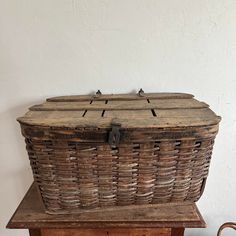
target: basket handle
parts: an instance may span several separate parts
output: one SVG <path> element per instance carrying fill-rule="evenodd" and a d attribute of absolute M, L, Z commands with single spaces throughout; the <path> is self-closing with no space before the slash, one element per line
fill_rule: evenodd
<path fill-rule="evenodd" d="M 223 224 L 222 224 L 218 230 L 217 235 L 217 236 L 221 236 L 221 231 L 222 233 L 223 229 L 227 228 L 231 228 L 235 230 L 236 230 L 236 223 L 234 222 L 227 222 Z"/>

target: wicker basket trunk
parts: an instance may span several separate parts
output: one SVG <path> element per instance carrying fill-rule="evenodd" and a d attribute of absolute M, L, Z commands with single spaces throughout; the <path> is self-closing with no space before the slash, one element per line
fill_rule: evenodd
<path fill-rule="evenodd" d="M 29 157 L 35 180 L 38 184 L 47 212 L 56 214 L 76 212 L 86 209 L 101 207 L 164 203 L 181 201 L 197 201 L 203 192 L 208 173 L 214 140 L 217 133 L 220 117 L 210 110 L 207 104 L 195 100 L 192 95 L 179 93 L 144 93 L 142 91 L 137 94 L 102 95 L 98 93 L 94 96 L 69 96 L 50 98 L 45 103 L 31 107 L 29 112 L 17 120 L 21 123 L 22 133 L 25 138 Z"/>

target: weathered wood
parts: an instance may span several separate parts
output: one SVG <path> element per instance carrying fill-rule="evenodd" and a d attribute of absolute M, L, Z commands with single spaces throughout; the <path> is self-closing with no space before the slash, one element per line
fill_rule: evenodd
<path fill-rule="evenodd" d="M 190 228 L 201 227 L 205 227 L 206 225 L 195 204 L 190 202 L 180 203 L 175 203 L 152 205 L 119 207 L 119 209 L 110 207 L 106 210 L 99 209 L 87 210 L 81 210 L 76 214 L 62 215 L 51 215 L 46 213 L 39 193 L 36 184 L 34 183 L 29 190 L 8 224 L 8 228 L 32 228 L 36 229 L 43 228 L 88 228 L 90 229 L 97 228 L 156 228 L 160 227 L 173 228 L 180 228 L 185 227 Z"/>
<path fill-rule="evenodd" d="M 83 118 L 88 119 L 93 118 L 97 119 L 99 116 L 99 118 L 101 117 L 102 118 L 104 114 L 105 110 L 101 109 L 99 110 L 95 110 L 85 109 L 83 114 Z M 93 104 L 93 106 L 104 105 L 105 105 L 105 102 L 107 101 L 92 101 L 94 102 L 89 102 L 91 103 L 90 106 Z"/>
<path fill-rule="evenodd" d="M 169 228 L 150 228 L 152 229 L 146 228 L 136 228 L 138 229 L 130 228 L 123 229 L 121 228 L 115 228 L 111 229 L 107 228 L 109 229 L 42 229 L 42 236 L 176 236 L 171 234 L 171 229 Z M 179 234 L 175 235 L 178 236 L 182 236 Z"/>
<path fill-rule="evenodd" d="M 142 116 L 138 118 L 134 118 L 132 112 L 126 113 L 122 118 L 122 112 L 117 111 L 116 114 L 121 114 L 115 118 L 109 115 L 111 111 L 107 111 L 105 114 L 105 117 L 90 117 L 86 118 L 82 117 L 83 112 L 79 111 L 79 113 L 75 112 L 75 114 L 70 116 L 71 113 L 64 112 L 61 114 L 61 118 L 57 118 L 56 114 L 45 112 L 43 120 L 40 117 L 40 113 L 36 112 L 29 112 L 23 117 L 18 119 L 21 124 L 36 126 L 56 127 L 79 128 L 110 128 L 113 121 L 121 124 L 122 128 L 128 129 L 139 128 L 145 128 L 149 129 L 156 128 L 165 128 L 192 127 L 215 125 L 219 124 L 220 118 L 215 116 L 210 115 L 212 114 L 207 114 L 203 117 L 198 116 L 188 117 L 175 116 L 169 117 L 161 117 L 161 112 L 156 112 L 157 116 L 155 119 L 147 117 L 146 118 Z M 81 117 L 78 116 L 81 114 Z M 132 117 L 133 119 L 129 119 Z"/>
<path fill-rule="evenodd" d="M 192 98 L 193 96 L 194 95 L 183 93 L 145 93 L 145 96 L 137 96 L 137 94 L 105 94 L 99 97 L 94 97 L 94 95 L 82 95 L 66 96 L 62 96 L 50 98 L 47 99 L 47 101 L 62 102 L 66 101 L 70 102 L 81 101 L 90 101 L 91 99 L 102 100 L 121 100 L 119 101 L 126 100 L 139 100 L 154 99 L 152 98 L 159 99 L 172 99 L 179 98 L 177 99 L 186 98 Z"/>
<path fill-rule="evenodd" d="M 116 120 L 121 123 L 123 127 L 130 128 L 136 127 L 149 128 L 155 127 L 162 128 L 179 126 L 183 127 L 190 126 L 205 126 L 211 124 L 217 124 L 221 120 L 209 109 L 207 104 L 197 101 L 190 96 L 180 95 L 177 99 L 175 93 L 171 99 L 170 94 L 166 97 L 159 94 L 153 94 L 153 97 L 158 97 L 155 99 L 129 100 L 123 101 L 121 96 L 111 95 L 110 96 L 102 95 L 104 99 L 99 101 L 92 99 L 87 101 L 83 101 L 70 102 L 69 97 L 63 98 L 63 102 L 57 102 L 57 99 L 52 99 L 45 103 L 31 107 L 29 111 L 25 116 L 17 119 L 22 123 L 32 125 L 42 125 L 56 127 L 60 126 L 71 127 L 94 127 L 95 123 L 97 123 L 97 127 L 110 127 L 112 120 Z M 160 96 L 163 99 L 156 99 Z M 134 98 L 139 98 L 136 94 Z"/>
<path fill-rule="evenodd" d="M 102 103 L 98 103 L 92 102 L 94 103 L 80 102 L 46 102 L 42 104 L 30 107 L 30 111 L 66 111 L 89 110 L 143 110 L 158 109 L 162 110 L 177 109 L 196 109 L 205 108 L 209 106 L 202 102 L 200 102 L 194 99 L 171 99 L 169 100 L 165 99 L 163 100 L 151 100 L 149 104 L 146 100 L 121 101 L 110 101 L 106 104 L 101 102 Z"/>

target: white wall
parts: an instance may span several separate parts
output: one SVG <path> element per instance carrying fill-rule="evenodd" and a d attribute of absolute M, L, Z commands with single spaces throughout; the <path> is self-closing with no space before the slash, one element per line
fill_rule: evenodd
<path fill-rule="evenodd" d="M 23 230 L 5 230 L 4 227 L 32 181 L 32 176 L 19 126 L 15 119 L 26 111 L 29 106 L 41 101 L 50 96 L 69 94 L 85 94 L 100 89 L 104 92 L 128 92 L 141 87 L 146 91 L 173 91 L 193 93 L 199 99 L 208 102 L 214 111 L 223 117 L 216 142 L 208 181 L 205 192 L 198 205 L 208 225 L 207 229 L 188 230 L 186 235 L 216 235 L 216 230 L 222 222 L 236 220 L 235 200 L 236 196 L 236 96 L 236 0 L 230 0 L 44 0 L 0 0 L 0 122 L 1 126 L 0 137 L 0 236 L 22 236 L 28 233 Z"/>

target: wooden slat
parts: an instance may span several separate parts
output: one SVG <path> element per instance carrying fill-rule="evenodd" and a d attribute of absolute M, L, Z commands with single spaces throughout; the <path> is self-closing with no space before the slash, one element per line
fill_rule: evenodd
<path fill-rule="evenodd" d="M 45 120 L 52 120 L 54 121 L 67 118 L 74 119 L 76 120 L 77 119 L 82 117 L 84 113 L 84 110 L 81 110 L 77 111 L 30 111 L 25 114 L 25 117 L 32 118 L 30 119 Z"/>
<path fill-rule="evenodd" d="M 158 108 L 161 109 L 178 109 L 182 108 L 180 109 L 186 108 L 184 109 L 201 108 L 208 107 L 208 105 L 207 104 L 203 102 L 199 102 L 198 100 L 194 99 L 175 99 L 157 100 L 151 99 L 150 102 L 151 105 L 157 105 L 157 110 Z"/>
<path fill-rule="evenodd" d="M 104 117 L 117 118 L 132 119 L 136 119 L 137 117 L 142 118 L 152 118 L 153 116 L 150 108 L 145 110 L 109 110 L 105 113 Z M 109 105 L 116 106 L 120 104 L 130 104 L 132 107 L 132 103 L 133 105 L 134 101 L 125 101 L 127 102 L 121 101 L 117 101 L 111 100 L 113 101 L 109 101 Z M 135 103 L 142 107 L 145 107 L 148 102 L 146 98 L 145 100 L 141 100 L 135 101 Z"/>
<path fill-rule="evenodd" d="M 106 111 L 102 119 L 107 118 L 130 119 L 130 123 L 134 123 L 133 119 L 138 120 L 136 119 L 148 118 L 156 120 L 161 121 L 160 118 L 164 118 L 168 119 L 169 118 L 174 119 L 175 123 L 183 122 L 185 118 L 199 119 L 210 120 L 216 117 L 214 112 L 206 108 L 201 109 L 189 109 L 167 110 L 155 110 L 157 117 L 153 117 L 151 110 L 133 110 L 111 111 Z M 85 111 L 29 111 L 24 117 L 20 119 L 23 122 L 29 123 L 30 122 L 35 125 L 37 124 L 40 125 L 53 125 L 57 123 L 60 123 L 64 125 L 69 125 L 71 124 L 78 125 Z M 94 119 L 101 119 L 102 111 L 88 111 L 85 115 L 88 125 Z M 82 119 L 83 121 L 86 119 Z"/>
<path fill-rule="evenodd" d="M 67 111 L 82 110 L 135 110 L 158 109 L 194 109 L 208 107 L 208 105 L 202 102 L 200 102 L 194 99 L 173 99 L 171 100 L 151 100 L 151 103 L 148 103 L 142 100 L 132 101 L 113 101 L 107 104 L 101 103 L 84 104 L 84 102 L 75 102 L 71 103 L 67 102 L 46 102 L 40 105 L 36 105 L 30 108 L 30 110 L 38 111 L 49 110 L 62 111 L 69 110 Z"/>
<path fill-rule="evenodd" d="M 98 100 L 141 100 L 149 98 L 150 99 L 156 98 L 159 99 L 174 99 L 179 98 L 177 99 L 188 98 L 192 98 L 193 96 L 194 95 L 183 93 L 145 93 L 143 97 L 141 97 L 136 94 L 106 94 L 102 95 L 99 97 L 94 98 L 93 95 L 81 95 L 67 96 L 63 96 L 48 98 L 47 101 L 63 102 L 67 102 L 86 101 L 90 101 L 91 99 Z"/>
<path fill-rule="evenodd" d="M 177 123 L 179 118 L 188 118 L 192 117 L 205 118 L 211 118 L 216 117 L 215 113 L 211 110 L 208 108 L 203 108 L 199 109 L 177 109 L 163 110 L 155 109 L 155 112 L 157 116 L 157 118 L 167 118 L 172 117 L 176 118 L 177 121 Z"/>
<path fill-rule="evenodd" d="M 11 228 L 75 228 L 79 227 L 86 228 L 132 228 L 161 227 L 206 227 L 205 223 L 196 206 L 195 203 L 186 202 L 152 205 L 152 204 L 140 206 L 114 207 L 105 209 L 82 210 L 80 209 L 78 213 L 66 215 L 54 215 L 46 214 L 36 184 L 33 184 L 6 227 Z"/>
<path fill-rule="evenodd" d="M 142 107 L 144 107 L 148 105 L 149 103 L 147 99 L 143 100 L 135 100 L 127 101 L 113 100 L 109 101 L 109 105 L 113 106 L 114 107 L 119 106 L 121 107 L 127 105 L 131 106 L 136 105 Z"/>
<path fill-rule="evenodd" d="M 110 111 L 106 111 L 104 115 L 105 118 L 115 118 L 132 119 L 136 119 L 137 117 L 142 118 L 152 118 L 153 116 L 151 110 L 118 110 L 120 111 L 114 110 L 108 110 Z"/>
<path fill-rule="evenodd" d="M 155 110 L 156 118 L 152 115 L 150 110 L 141 111 L 126 111 L 128 110 L 120 111 L 107 111 L 104 113 L 104 117 L 101 117 L 101 110 L 99 114 L 94 114 L 89 117 L 82 117 L 84 111 L 43 111 L 29 111 L 25 116 L 18 119 L 21 123 L 32 125 L 48 126 L 59 127 L 87 127 L 110 128 L 111 122 L 115 120 L 116 122 L 121 124 L 123 128 L 158 128 L 177 127 L 200 126 L 211 125 L 216 124 L 220 121 L 220 117 L 216 116 L 210 109 L 204 109 L 195 109 L 190 110 L 182 109 L 169 111 L 163 110 Z M 89 111 L 92 112 L 97 112 L 95 111 Z M 59 117 L 58 112 L 60 115 Z"/>
<path fill-rule="evenodd" d="M 148 118 L 142 119 L 144 118 L 129 119 L 131 118 L 115 118 L 109 117 L 91 118 L 87 118 L 83 117 L 75 119 L 72 117 L 67 116 L 58 120 L 56 117 L 53 119 L 43 119 L 37 118 L 37 113 L 33 112 L 30 112 L 26 114 L 26 116 L 18 119 L 22 124 L 37 125 L 43 126 L 62 127 L 68 127 L 72 128 L 79 127 L 85 127 L 110 128 L 112 121 L 116 120 L 116 122 L 122 124 L 122 128 L 161 128 L 174 127 L 178 128 L 179 127 L 200 126 L 204 126 L 213 125 L 219 123 L 220 117 L 215 116 L 197 117 L 179 117 L 178 119 L 175 117 L 168 117 L 168 119 L 164 117 L 157 118 L 157 117 Z"/>

